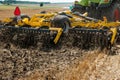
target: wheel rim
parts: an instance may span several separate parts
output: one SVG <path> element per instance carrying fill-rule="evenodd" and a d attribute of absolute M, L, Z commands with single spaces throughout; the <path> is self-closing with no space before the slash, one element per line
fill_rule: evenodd
<path fill-rule="evenodd" d="M 64 33 L 68 32 L 69 24 L 70 23 L 66 22 L 64 23 L 62 28 L 63 28 Z"/>

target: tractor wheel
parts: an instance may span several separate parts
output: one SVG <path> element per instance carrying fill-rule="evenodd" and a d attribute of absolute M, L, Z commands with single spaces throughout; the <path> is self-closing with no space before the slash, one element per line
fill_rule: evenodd
<path fill-rule="evenodd" d="M 30 17 L 26 15 L 22 15 L 18 17 L 11 17 L 12 21 L 8 24 L 6 25 L 10 25 L 13 26 L 17 24 L 17 20 L 20 19 L 28 18 L 30 21 Z"/>
<path fill-rule="evenodd" d="M 30 19 L 31 18 L 27 15 L 21 15 L 22 20 L 23 19 L 26 18 Z"/>
<path fill-rule="evenodd" d="M 78 4 L 77 4 L 75 5 L 74 5 L 72 10 L 70 11 L 74 12 L 78 12 L 82 13 L 82 14 L 86 12 L 86 7 L 84 6 L 82 6 Z"/>
<path fill-rule="evenodd" d="M 62 28 L 64 33 L 68 32 L 68 30 L 70 27 L 70 22 L 68 17 L 64 15 L 57 15 L 57 17 L 56 15 L 52 21 L 52 25 L 50 26 L 55 27 Z"/>
<path fill-rule="evenodd" d="M 49 27 L 47 26 L 42 26 L 38 29 L 49 29 Z"/>
<path fill-rule="evenodd" d="M 110 5 L 110 6 L 103 9 L 101 9 L 101 16 L 106 16 L 108 20 L 109 21 L 113 21 L 120 20 L 120 2 L 115 2 Z"/>
<path fill-rule="evenodd" d="M 27 15 L 22 15 L 19 17 L 13 17 L 13 21 L 16 21 L 16 23 L 18 18 L 20 18 L 22 19 L 26 18 L 30 19 L 31 18 Z"/>

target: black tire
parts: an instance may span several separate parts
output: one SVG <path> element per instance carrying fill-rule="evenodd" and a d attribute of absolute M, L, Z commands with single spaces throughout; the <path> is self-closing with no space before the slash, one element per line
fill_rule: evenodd
<path fill-rule="evenodd" d="M 20 15 L 21 20 L 22 19 L 26 18 L 30 19 L 31 18 L 27 15 Z M 13 17 L 13 21 L 16 21 L 17 23 L 17 17 Z"/>
<path fill-rule="evenodd" d="M 17 24 L 17 20 L 20 19 L 28 18 L 30 21 L 30 17 L 27 15 L 22 15 L 19 17 L 11 17 L 12 21 L 6 25 L 16 26 L 15 25 Z"/>
<path fill-rule="evenodd" d="M 42 26 L 38 29 L 49 29 L 49 27 L 47 26 Z"/>
<path fill-rule="evenodd" d="M 101 9 L 97 9 L 96 7 L 88 7 L 87 12 L 88 12 L 88 16 L 96 19 L 101 19 L 99 20 L 103 19 L 101 17 Z"/>
<path fill-rule="evenodd" d="M 101 9 L 101 17 L 106 16 L 108 21 L 113 21 L 120 20 L 120 0 L 119 2 L 118 1 L 111 3 L 112 4 L 108 7 L 104 8 Z"/>
<path fill-rule="evenodd" d="M 27 18 L 29 19 L 31 18 L 27 15 L 21 15 L 21 19 Z"/>
<path fill-rule="evenodd" d="M 54 17 L 51 24 L 53 24 L 50 26 L 55 27 L 57 27 L 62 28 L 64 33 L 68 32 L 68 30 L 70 27 L 70 22 L 68 17 L 64 15 L 58 15 Z"/>
<path fill-rule="evenodd" d="M 86 11 L 86 9 L 87 7 L 79 5 L 80 4 L 75 4 L 72 10 L 70 11 L 75 12 L 85 13 Z"/>

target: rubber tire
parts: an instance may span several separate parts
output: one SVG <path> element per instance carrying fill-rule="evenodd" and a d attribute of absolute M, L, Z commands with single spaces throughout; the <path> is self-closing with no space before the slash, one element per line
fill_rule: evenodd
<path fill-rule="evenodd" d="M 12 21 L 7 25 L 9 25 L 13 26 L 17 24 L 17 17 L 11 17 Z M 21 17 L 20 15 L 21 19 L 28 18 L 30 21 L 30 17 L 27 15 L 21 15 Z"/>
<path fill-rule="evenodd" d="M 101 9 L 101 17 L 106 16 L 108 21 L 116 21 L 115 15 L 116 17 L 115 12 L 116 8 L 118 11 L 118 20 L 120 20 L 120 2 L 115 2 L 113 3 L 108 7 Z"/>
<path fill-rule="evenodd" d="M 31 18 L 27 15 L 21 15 L 21 17 L 20 15 L 21 19 L 28 18 L 29 19 Z M 13 17 L 13 20 L 17 22 L 17 17 Z"/>
<path fill-rule="evenodd" d="M 47 26 L 42 26 L 38 29 L 49 29 L 49 27 Z"/>
<path fill-rule="evenodd" d="M 27 18 L 29 19 L 31 18 L 27 15 L 21 15 L 21 19 Z"/>
<path fill-rule="evenodd" d="M 58 15 L 54 17 L 52 21 L 52 27 L 57 27 L 62 28 L 64 33 L 68 32 L 68 30 L 70 27 L 70 22 L 68 17 L 64 15 Z"/>
<path fill-rule="evenodd" d="M 79 5 L 80 4 L 75 4 L 77 5 L 74 5 L 73 9 L 70 11 L 74 12 L 78 12 L 82 13 L 82 14 L 86 12 L 86 9 L 87 7 Z"/>

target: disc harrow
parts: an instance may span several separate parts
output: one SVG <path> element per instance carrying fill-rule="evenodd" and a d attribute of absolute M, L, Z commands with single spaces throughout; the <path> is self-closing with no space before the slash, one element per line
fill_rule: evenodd
<path fill-rule="evenodd" d="M 52 31 L 48 29 L 38 29 L 26 27 L 16 28 L 18 27 L 6 26 L 8 27 L 1 26 L 0 28 L 1 32 L 0 37 L 1 35 L 1 42 L 10 43 L 12 43 L 18 46 L 19 45 L 20 47 L 24 47 L 25 48 L 31 46 L 35 46 L 33 47 L 37 46 L 41 48 L 50 48 L 53 43 L 54 45 L 53 41 L 55 37 L 57 32 L 56 31 Z"/>
<path fill-rule="evenodd" d="M 111 35 L 108 35 L 108 30 L 98 29 L 94 29 L 80 28 L 72 28 L 74 29 L 70 29 L 69 32 L 70 35 L 68 36 L 72 36 L 72 37 L 74 41 L 73 42 L 73 46 L 80 47 L 78 48 L 85 49 L 94 49 L 98 48 L 102 49 L 106 48 L 109 49 L 110 47 L 110 41 Z"/>
<path fill-rule="evenodd" d="M 8 42 L 24 47 L 35 46 L 43 48 L 47 48 L 49 49 L 53 47 L 56 47 L 56 45 L 61 46 L 59 45 L 64 46 L 70 47 L 74 46 L 77 47 L 81 49 L 94 49 L 98 48 L 102 49 L 106 48 L 107 49 L 111 49 L 111 48 L 114 44 L 115 43 L 119 33 L 120 33 L 119 26 L 120 26 L 120 22 L 116 21 L 117 22 L 109 22 L 106 17 L 103 17 L 103 20 L 100 20 L 92 18 L 88 16 L 87 17 L 87 13 L 82 14 L 78 12 L 64 11 L 65 12 L 57 13 L 42 13 L 36 14 L 31 17 L 30 17 L 26 15 L 15 15 L 15 17 L 6 19 L 1 22 L 2 23 L 0 28 L 1 32 L 0 37 L 1 35 L 1 41 L 5 42 L 6 43 L 10 43 Z"/>

